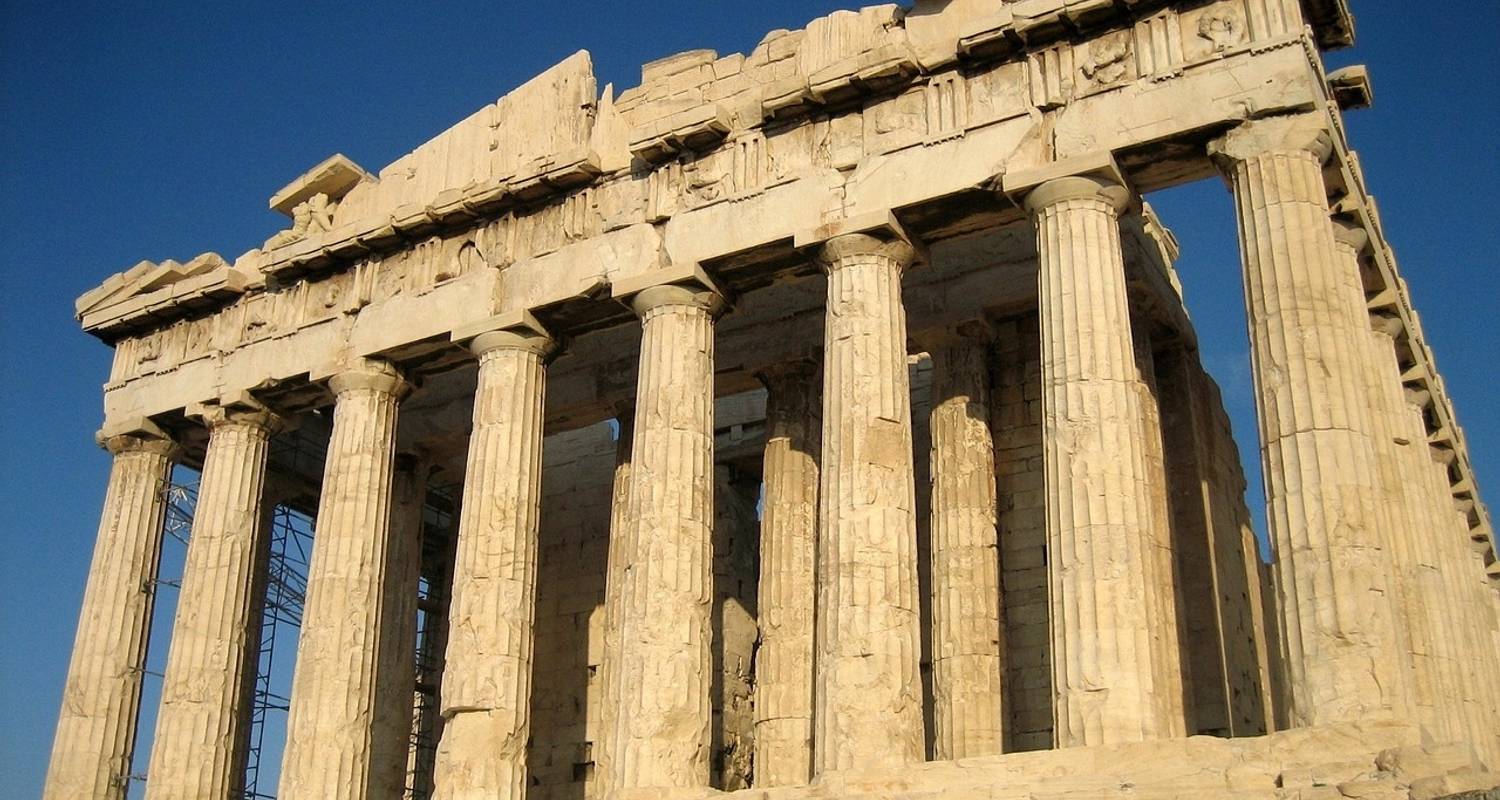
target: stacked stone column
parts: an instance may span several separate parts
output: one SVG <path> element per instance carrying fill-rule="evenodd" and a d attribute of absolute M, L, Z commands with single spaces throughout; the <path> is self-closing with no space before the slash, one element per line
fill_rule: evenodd
<path fill-rule="evenodd" d="M 611 744 L 611 786 L 617 791 L 701 787 L 709 785 L 712 660 L 711 642 L 713 497 L 714 319 L 724 303 L 702 274 L 685 282 L 650 286 L 629 293 L 629 303 L 643 322 L 630 481 L 628 553 L 621 590 L 618 687 Z"/>
<path fill-rule="evenodd" d="M 1393 567 L 1383 534 L 1386 518 L 1373 447 L 1372 401 L 1363 372 L 1368 366 L 1368 323 L 1361 303 L 1350 301 L 1349 265 L 1336 256 L 1322 171 L 1331 143 L 1318 118 L 1276 118 L 1241 126 L 1213 144 L 1210 150 L 1228 176 L 1236 198 L 1271 535 L 1276 548 L 1290 694 L 1289 722 L 1299 727 L 1404 712 L 1409 708 L 1409 677 L 1401 664 L 1404 639 L 1393 603 L 1396 588 L 1389 580 Z"/>
<path fill-rule="evenodd" d="M 817 254 L 828 276 L 824 356 L 824 410 L 821 465 L 815 715 L 815 773 L 822 774 L 873 764 L 917 763 L 924 759 L 923 695 L 919 670 L 920 635 L 915 518 L 915 495 L 905 311 L 902 304 L 901 277 L 914 260 L 915 248 L 892 223 L 877 228 L 836 233 L 821 244 Z"/>
<path fill-rule="evenodd" d="M 390 572 L 386 585 L 389 620 L 388 635 L 381 636 L 383 668 L 380 673 L 372 748 L 373 769 L 371 797 L 401 797 L 407 785 L 407 765 L 411 744 L 416 676 L 417 609 L 420 580 L 423 517 L 429 468 L 422 456 L 401 453 L 396 459 L 393 481 L 391 517 Z"/>
<path fill-rule="evenodd" d="M 228 800 L 239 795 L 247 747 L 246 715 L 255 664 L 252 658 L 259 640 L 261 599 L 256 591 L 264 586 L 256 574 L 263 564 L 267 530 L 262 516 L 269 440 L 279 421 L 262 408 L 211 406 L 198 409 L 210 429 L 178 601 L 149 766 L 146 796 L 152 800 Z"/>
<path fill-rule="evenodd" d="M 755 785 L 762 787 L 802 785 L 811 779 L 813 730 L 813 673 L 815 638 L 816 569 L 822 372 L 812 362 L 798 362 L 768 370 L 760 376 L 767 389 L 767 436 L 763 466 L 764 495 L 761 526 L 758 604 L 760 642 L 756 657 L 755 732 Z"/>
<path fill-rule="evenodd" d="M 1410 477 L 1403 462 L 1404 404 L 1399 368 L 1394 359 L 1394 344 L 1389 333 L 1369 329 L 1365 333 L 1365 363 L 1361 371 L 1370 405 L 1371 443 L 1386 521 L 1381 532 L 1393 569 L 1388 575 L 1393 609 L 1405 631 L 1405 652 L 1411 671 L 1412 707 L 1417 719 L 1437 735 L 1453 739 L 1460 731 L 1450 724 L 1454 716 L 1446 706 L 1463 692 L 1451 679 L 1455 677 L 1450 660 L 1439 652 L 1448 638 L 1438 633 L 1445 623 L 1440 596 L 1424 596 L 1425 564 L 1431 559 L 1430 525 L 1423 525 L 1421 506 L 1413 507 L 1402 486 Z M 1368 319 L 1360 261 L 1370 239 L 1362 228 L 1339 221 L 1333 221 L 1334 248 L 1350 316 Z"/>
<path fill-rule="evenodd" d="M 441 699 L 445 724 L 437 759 L 434 797 L 446 800 L 520 798 L 525 796 L 527 743 L 529 737 L 545 392 L 545 361 L 553 350 L 553 341 L 533 322 L 481 334 L 469 345 L 480 361 L 459 529 L 448 644 Z"/>
<path fill-rule="evenodd" d="M 617 752 L 614 742 L 620 698 L 619 692 L 621 613 L 620 603 L 627 570 L 626 560 L 634 554 L 629 537 L 633 532 L 629 511 L 631 460 L 633 438 L 634 410 L 632 405 L 617 416 L 616 458 L 612 477 L 610 517 L 607 548 L 603 632 L 603 644 L 599 668 L 600 709 L 593 741 L 595 764 L 594 786 L 598 797 L 606 797 L 614 777 L 613 758 Z"/>
<path fill-rule="evenodd" d="M 176 444 L 154 426 L 143 422 L 140 430 L 100 438 L 100 443 L 114 456 L 81 610 L 43 795 L 45 800 L 124 800 L 133 751 L 166 504 L 166 491 Z"/>
<path fill-rule="evenodd" d="M 1002 631 L 998 544 L 998 515 L 993 437 L 989 426 L 990 384 L 988 344 L 980 329 L 938 341 L 929 350 L 933 363 L 932 410 L 930 414 L 931 446 L 932 677 L 934 709 L 934 758 L 948 760 L 1001 753 L 1003 745 Z"/>
<path fill-rule="evenodd" d="M 278 796 L 286 800 L 362 800 L 370 796 L 376 768 L 373 756 L 382 671 L 398 667 L 386 658 L 390 646 L 382 640 L 395 634 L 388 583 L 396 578 L 392 565 L 392 497 L 398 406 L 410 387 L 390 363 L 367 359 L 329 380 L 336 397 L 332 435 L 328 447 L 288 718 L 287 742 Z"/>
<path fill-rule="evenodd" d="M 1157 517 L 1142 431 L 1147 427 L 1134 349 L 1117 219 L 1128 199 L 1127 189 L 1106 178 L 1066 177 L 1047 181 L 1029 192 L 1025 202 L 1038 233 L 1044 455 L 1051 607 L 1056 746 L 1109 744 L 1166 737 L 1180 729 L 1180 664 L 1160 647 L 1161 627 L 1174 624 L 1157 599 L 1172 579 L 1158 554 Z"/>

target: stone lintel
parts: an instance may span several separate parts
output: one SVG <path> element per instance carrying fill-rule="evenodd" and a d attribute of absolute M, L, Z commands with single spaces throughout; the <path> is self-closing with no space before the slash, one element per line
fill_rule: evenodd
<path fill-rule="evenodd" d="M 813 252 L 835 238 L 846 235 L 863 234 L 904 242 L 915 251 L 914 266 L 930 263 L 930 254 L 927 247 L 916 237 L 909 233 L 891 210 L 885 210 L 853 215 L 823 224 L 815 228 L 799 231 L 794 238 L 794 249 L 805 252 Z"/>
<path fill-rule="evenodd" d="M 988 319 L 980 317 L 910 332 L 909 337 L 928 352 L 939 349 L 967 343 L 976 343 L 987 342 L 995 336 L 994 326 Z"/>
<path fill-rule="evenodd" d="M 146 439 L 158 439 L 166 441 L 176 441 L 173 436 L 146 416 L 133 416 L 115 420 L 107 420 L 95 435 L 96 441 L 102 446 L 110 439 L 125 436 Z"/>
<path fill-rule="evenodd" d="M 231 418 L 256 422 L 274 433 L 289 429 L 283 415 L 264 404 L 249 391 L 241 390 L 223 396 L 216 400 L 192 402 L 186 405 L 184 415 L 190 419 L 195 419 L 210 427 L 220 421 Z"/>
<path fill-rule="evenodd" d="M 297 205 L 317 194 L 324 194 L 331 200 L 339 200 L 360 182 L 377 180 L 357 164 L 342 154 L 334 154 L 299 176 L 271 197 L 269 203 L 269 208 L 290 216 Z"/>
<path fill-rule="evenodd" d="M 1078 177 L 1113 183 L 1125 188 L 1128 192 L 1130 211 L 1140 208 L 1139 197 L 1111 152 L 1101 150 L 1064 159 L 1040 166 L 1006 173 L 1002 181 L 1002 192 L 1019 207 L 1024 207 L 1025 197 L 1033 190 L 1053 180 L 1072 177 Z"/>
<path fill-rule="evenodd" d="M 676 285 L 699 288 L 726 298 L 728 294 L 718 286 L 699 264 L 689 263 L 671 266 L 617 281 L 611 285 L 611 297 L 628 305 L 631 298 L 643 291 L 657 286 Z"/>
<path fill-rule="evenodd" d="M 486 333 L 507 331 L 525 335 L 542 337 L 550 339 L 554 337 L 536 318 L 529 309 L 515 309 L 476 322 L 465 324 L 454 329 L 450 335 L 450 341 L 459 344 L 466 344 Z"/>

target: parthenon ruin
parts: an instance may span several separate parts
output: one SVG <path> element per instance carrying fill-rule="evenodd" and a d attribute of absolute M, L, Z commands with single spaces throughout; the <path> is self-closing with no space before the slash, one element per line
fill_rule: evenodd
<path fill-rule="evenodd" d="M 1325 69 L 1321 52 L 1354 43 L 1348 0 L 918 0 L 842 12 L 769 35 L 748 55 L 690 51 L 645 64 L 637 88 L 597 87 L 589 53 L 579 52 L 377 172 L 334 154 L 270 198 L 289 226 L 240 257 L 138 263 L 77 300 L 82 327 L 115 349 L 98 439 L 114 458 L 43 797 L 124 800 L 130 787 L 171 470 L 200 474 L 143 788 L 147 800 L 419 800 L 703 798 L 1433 798 L 1500 785 L 1500 573 L 1466 447 L 1341 116 L 1372 101 L 1364 68 Z M 1269 547 L 1257 546 L 1238 447 L 1183 302 L 1176 239 L 1142 194 L 1198 180 L 1223 180 L 1237 208 Z M 315 519 L 277 786 L 247 790 L 250 711 L 267 585 L 269 520 L 279 508 Z"/>

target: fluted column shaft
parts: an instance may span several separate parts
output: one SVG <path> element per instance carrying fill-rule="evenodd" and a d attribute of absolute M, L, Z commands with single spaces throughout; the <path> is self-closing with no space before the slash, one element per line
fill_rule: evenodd
<path fill-rule="evenodd" d="M 990 429 L 988 347 L 983 339 L 957 338 L 930 349 L 933 364 L 932 409 L 930 414 L 931 448 L 932 679 L 934 702 L 934 757 L 941 761 L 1001 753 L 1003 745 L 1002 627 L 998 543 L 998 516 L 993 438 Z"/>
<path fill-rule="evenodd" d="M 1170 619 L 1149 613 L 1160 586 L 1170 583 L 1160 555 L 1143 432 L 1146 426 L 1136 365 L 1117 218 L 1128 196 L 1122 186 L 1077 176 L 1051 181 L 1030 192 L 1026 202 L 1038 231 L 1044 455 L 1055 706 L 1055 740 L 1059 747 L 1118 743 L 1170 736 L 1177 727 L 1171 693 L 1180 689 L 1179 665 L 1164 659 L 1158 641 Z"/>
<path fill-rule="evenodd" d="M 1411 479 L 1403 460 L 1406 444 L 1404 395 L 1391 334 L 1367 328 L 1364 332 L 1363 366 L 1360 370 L 1369 402 L 1371 444 L 1385 523 L 1379 532 L 1393 568 L 1388 575 L 1393 608 L 1406 635 L 1402 654 L 1410 669 L 1413 707 L 1419 721 L 1435 734 L 1451 741 L 1459 731 L 1448 724 L 1451 716 L 1445 709 L 1460 692 L 1451 663 L 1437 651 L 1443 644 L 1437 634 L 1444 625 L 1440 596 L 1423 597 L 1425 574 L 1432 571 L 1423 566 L 1431 557 L 1430 545 L 1422 543 L 1431 526 L 1423 524 L 1421 513 L 1412 507 L 1403 484 Z M 1342 295 L 1353 317 L 1368 319 L 1360 263 L 1361 254 L 1370 240 L 1361 228 L 1335 220 L 1332 230 L 1339 275 L 1345 284 Z"/>
<path fill-rule="evenodd" d="M 1418 513 L 1431 545 L 1424 558 L 1439 574 L 1437 589 L 1442 597 L 1433 610 L 1447 623 L 1452 656 L 1456 667 L 1456 695 L 1443 704 L 1441 711 L 1461 730 L 1458 739 L 1474 744 L 1483 759 L 1500 758 L 1500 719 L 1497 715 L 1500 687 L 1492 677 L 1500 671 L 1500 654 L 1487 637 L 1486 603 L 1492 602 L 1476 559 L 1469 553 L 1467 524 L 1455 510 L 1446 465 L 1434 459 L 1419 392 L 1406 391 L 1404 432 L 1412 443 L 1403 484 L 1408 502 Z"/>
<path fill-rule="evenodd" d="M 482 334 L 470 345 L 480 361 L 459 529 L 448 644 L 441 699 L 445 726 L 437 757 L 434 797 L 444 800 L 519 799 L 525 796 L 527 743 L 529 737 L 545 394 L 545 360 L 552 348 L 551 339 L 533 332 L 504 330 Z"/>
<path fill-rule="evenodd" d="M 1183 593 L 1179 590 L 1175 567 L 1159 386 L 1152 343 L 1146 323 L 1138 324 L 1132 319 L 1131 328 L 1137 379 L 1135 389 L 1139 403 L 1140 436 L 1150 512 L 1149 523 L 1155 557 L 1156 584 L 1148 586 L 1147 618 L 1152 621 L 1154 672 L 1167 681 L 1159 695 L 1168 728 L 1162 735 L 1174 737 L 1186 736 L 1186 696 L 1184 660 L 1181 647 L 1181 621 L 1186 615 L 1182 609 Z"/>
<path fill-rule="evenodd" d="M 599 671 L 599 708 L 594 742 L 595 770 L 592 797 L 605 797 L 613 783 L 618 710 L 620 705 L 620 668 L 621 602 L 628 558 L 633 557 L 632 536 L 634 532 L 629 510 L 631 464 L 634 418 L 634 407 L 616 417 L 619 428 L 616 443 L 616 458 L 612 480 L 611 507 L 607 550 L 603 634 Z"/>
<path fill-rule="evenodd" d="M 911 245 L 899 239 L 856 232 L 838 236 L 823 244 L 819 256 L 828 276 L 824 360 L 824 408 L 821 465 L 815 718 L 815 771 L 820 774 L 872 764 L 916 763 L 924 759 L 923 697 L 920 674 L 920 633 L 915 520 L 915 494 L 905 313 L 901 298 L 901 276 L 915 258 Z"/>
<path fill-rule="evenodd" d="M 1394 570 L 1385 542 L 1381 492 L 1372 442 L 1371 398 L 1365 377 L 1368 323 L 1361 299 L 1348 296 L 1354 281 L 1336 255 L 1321 167 L 1329 148 L 1326 134 L 1295 119 L 1275 119 L 1243 126 L 1211 146 L 1232 185 L 1238 211 L 1246 297 L 1267 499 L 1267 516 L 1276 552 L 1290 699 L 1288 721 L 1296 727 L 1406 711 L 1410 689 L 1400 653 L 1404 643 L 1393 606 L 1395 591 L 1387 577 Z"/>
<path fill-rule="evenodd" d="M 277 424 L 276 418 L 263 410 L 242 411 L 217 407 L 203 411 L 210 430 L 183 574 L 158 713 L 146 788 L 147 800 L 229 800 L 241 791 L 249 731 L 244 728 L 254 663 L 249 657 L 259 640 L 261 600 L 254 591 L 265 587 L 255 574 L 262 564 L 267 532 L 262 516 L 269 439 Z"/>
<path fill-rule="evenodd" d="M 389 572 L 386 584 L 389 621 L 386 635 L 381 637 L 383 667 L 378 675 L 377 702 L 372 745 L 373 772 L 371 794 L 373 798 L 401 798 L 407 785 L 407 767 L 415 708 L 417 620 L 421 563 L 423 517 L 426 498 L 428 466 L 421 457 L 403 453 L 396 458 L 393 480 Z"/>
<path fill-rule="evenodd" d="M 1408 410 L 1392 333 L 1378 328 L 1369 333 L 1372 361 L 1370 373 L 1375 419 L 1379 435 L 1377 453 L 1382 483 L 1403 537 L 1396 552 L 1402 585 L 1401 600 L 1412 634 L 1415 699 L 1422 723 L 1430 726 L 1434 734 L 1450 740 L 1461 740 L 1469 726 L 1466 711 L 1454 700 L 1465 696 L 1464 659 L 1456 651 L 1466 637 L 1451 609 L 1457 608 L 1445 579 L 1442 562 L 1444 528 L 1432 520 L 1420 475 L 1433 469 L 1424 432 Z"/>
<path fill-rule="evenodd" d="M 133 751 L 166 504 L 166 491 L 175 447 L 170 440 L 143 433 L 110 437 L 100 442 L 114 455 L 73 648 L 43 796 L 44 800 L 124 800 Z"/>
<path fill-rule="evenodd" d="M 758 603 L 760 642 L 756 655 L 754 780 L 756 787 L 799 786 L 811 780 L 818 503 L 818 464 L 821 429 L 821 372 L 814 363 L 803 362 L 778 367 L 760 375 L 767 389 L 767 439 L 764 452 Z"/>
<path fill-rule="evenodd" d="M 666 285 L 646 289 L 633 297 L 632 305 L 643 321 L 630 485 L 631 547 L 621 594 L 619 697 L 615 715 L 613 785 L 616 790 L 708 786 L 710 776 L 712 651 L 711 643 L 714 426 L 713 318 L 721 303 L 715 294 L 684 286 Z"/>
<path fill-rule="evenodd" d="M 383 658 L 390 650 L 385 638 L 395 634 L 388 582 L 393 579 L 391 513 L 398 405 L 408 386 L 395 369 L 385 362 L 367 361 L 332 378 L 330 385 L 336 395 L 333 428 L 328 447 L 289 711 L 287 741 L 278 796 L 284 800 L 363 800 L 372 795 L 374 743 L 381 671 L 394 667 Z"/>

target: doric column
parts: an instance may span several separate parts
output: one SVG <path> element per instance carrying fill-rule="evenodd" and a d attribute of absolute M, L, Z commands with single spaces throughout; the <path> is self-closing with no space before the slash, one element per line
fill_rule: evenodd
<path fill-rule="evenodd" d="M 381 672 L 392 668 L 383 639 L 396 634 L 388 597 L 393 576 L 391 511 L 398 404 L 410 387 L 398 371 L 386 361 L 366 360 L 332 377 L 329 384 L 336 396 L 332 434 L 328 446 L 287 725 L 287 741 L 278 796 L 284 800 L 363 800 L 369 796 L 375 768 L 372 757 Z"/>
<path fill-rule="evenodd" d="M 1448 634 L 1439 640 L 1447 644 L 1456 672 L 1450 684 L 1456 692 L 1440 709 L 1450 725 L 1459 732 L 1455 739 L 1473 743 L 1483 759 L 1500 753 L 1495 747 L 1500 730 L 1493 710 L 1500 691 L 1492 676 L 1500 670 L 1500 657 L 1484 636 L 1484 601 L 1475 603 L 1475 583 L 1483 580 L 1468 550 L 1467 524 L 1456 525 L 1447 465 L 1437 460 L 1429 441 L 1425 405 L 1431 399 L 1425 390 L 1412 388 L 1403 390 L 1401 435 L 1410 443 L 1404 465 L 1402 488 L 1406 502 L 1415 510 L 1426 538 L 1422 559 L 1434 572 L 1432 592 L 1442 597 L 1431 608 L 1444 621 Z M 1393 349 L 1389 359 L 1392 366 L 1399 365 Z"/>
<path fill-rule="evenodd" d="M 616 753 L 617 714 L 620 703 L 619 677 L 620 669 L 621 600 L 628 559 L 634 554 L 630 536 L 633 532 L 629 510 L 631 461 L 635 412 L 632 405 L 621 410 L 616 419 L 618 430 L 611 496 L 611 511 L 608 535 L 604 609 L 603 636 L 599 668 L 599 693 L 596 731 L 594 737 L 594 797 L 606 797 L 614 777 L 614 760 Z"/>
<path fill-rule="evenodd" d="M 273 414 L 252 404 L 203 406 L 194 409 L 209 426 L 210 436 L 202 470 L 162 690 L 146 785 L 147 800 L 227 800 L 239 797 L 248 740 L 244 725 L 255 663 L 253 658 L 260 635 L 261 582 L 256 574 L 264 562 L 267 532 L 262 513 L 269 439 L 280 422 Z"/>
<path fill-rule="evenodd" d="M 162 431 L 143 419 L 138 430 L 100 437 L 100 442 L 114 457 L 77 629 L 43 795 L 44 800 L 124 800 L 134 743 L 165 511 L 167 487 L 175 445 Z"/>
<path fill-rule="evenodd" d="M 1119 743 L 1170 736 L 1179 727 L 1170 693 L 1180 690 L 1179 665 L 1163 658 L 1158 642 L 1170 620 L 1150 614 L 1160 587 L 1170 582 L 1159 557 L 1144 431 L 1141 379 L 1135 359 L 1117 217 L 1128 201 L 1128 191 L 1111 177 L 1072 177 L 1050 179 L 1028 193 L 1025 202 L 1038 233 L 1043 426 L 1056 744 L 1060 747 Z"/>
<path fill-rule="evenodd" d="M 1382 500 L 1372 444 L 1371 402 L 1365 378 L 1368 322 L 1358 298 L 1349 298 L 1348 266 L 1335 253 L 1322 167 L 1331 143 L 1319 117 L 1276 118 L 1243 125 L 1211 144 L 1211 153 L 1228 177 L 1236 198 L 1270 528 L 1276 551 L 1290 694 L 1289 723 L 1297 727 L 1406 711 L 1409 690 L 1400 652 L 1402 641 L 1394 611 L 1390 555 L 1384 548 Z"/>
<path fill-rule="evenodd" d="M 811 778 L 812 746 L 818 498 L 818 465 L 821 429 L 821 369 L 811 361 L 800 361 L 766 370 L 759 376 L 767 389 L 767 438 L 764 452 L 758 600 L 760 643 L 756 656 L 754 784 L 758 787 L 805 785 Z"/>
<path fill-rule="evenodd" d="M 429 467 L 422 455 L 400 453 L 395 460 L 391 510 L 391 533 L 386 602 L 389 610 L 388 634 L 381 637 L 383 667 L 379 673 L 371 759 L 373 764 L 371 798 L 401 798 L 407 784 L 407 765 L 415 710 L 417 623 L 424 513 Z"/>
<path fill-rule="evenodd" d="M 1417 719 L 1435 734 L 1451 741 L 1457 732 L 1447 727 L 1446 707 L 1461 693 L 1451 686 L 1444 686 L 1446 672 L 1437 653 L 1434 624 L 1441 626 L 1440 598 L 1421 597 L 1423 565 L 1430 549 L 1419 542 L 1424 533 L 1421 515 L 1409 507 L 1403 484 L 1410 479 L 1402 460 L 1405 402 L 1391 334 L 1368 329 L 1364 333 L 1363 364 L 1359 371 L 1369 403 L 1370 430 L 1375 472 L 1383 513 L 1379 533 L 1392 567 L 1387 577 L 1394 612 L 1405 643 L 1400 654 L 1411 674 L 1412 707 Z M 1360 260 L 1370 243 L 1368 234 L 1359 226 L 1337 219 L 1331 223 L 1339 277 L 1346 283 L 1341 296 L 1352 305 L 1348 312 L 1357 319 L 1368 319 Z"/>
<path fill-rule="evenodd" d="M 555 347 L 552 340 L 529 314 L 497 319 L 493 328 L 472 339 L 469 347 L 480 360 L 460 519 L 446 661 L 441 698 L 445 723 L 437 760 L 434 797 L 445 800 L 520 799 L 525 796 L 527 742 L 529 737 L 545 392 L 545 362 Z"/>
<path fill-rule="evenodd" d="M 933 343 L 929 350 L 933 364 L 931 438 L 932 679 L 934 703 L 934 757 L 941 761 L 1001 753 L 1003 745 L 1002 629 L 998 547 L 998 516 L 993 438 L 990 429 L 988 343 L 979 330 L 970 335 L 955 335 Z"/>
<path fill-rule="evenodd" d="M 901 275 L 915 261 L 916 249 L 892 217 L 867 223 L 853 220 L 803 239 L 806 244 L 818 244 L 816 254 L 828 277 L 824 355 L 824 406 L 821 466 L 815 714 L 815 773 L 824 774 L 870 764 L 920 763 L 925 757 L 915 516 L 915 495 L 905 310 L 901 298 Z"/>
<path fill-rule="evenodd" d="M 1146 614 L 1152 625 L 1155 664 L 1152 671 L 1167 681 L 1157 698 L 1163 705 L 1168 728 L 1160 736 L 1175 737 L 1186 736 L 1185 663 L 1181 647 L 1181 622 L 1186 616 L 1176 574 L 1160 402 L 1160 393 L 1148 320 L 1132 317 L 1131 330 L 1137 379 L 1134 389 L 1139 401 L 1140 436 L 1150 512 L 1149 524 L 1156 561 L 1155 568 L 1156 582 L 1148 588 Z"/>
<path fill-rule="evenodd" d="M 707 786 L 710 778 L 712 653 L 711 646 L 713 499 L 714 319 L 724 302 L 707 277 L 695 269 L 670 283 L 643 286 L 616 284 L 616 297 L 626 297 L 643 322 L 629 500 L 632 529 L 620 603 L 619 705 L 615 713 L 613 784 L 615 790 Z"/>

